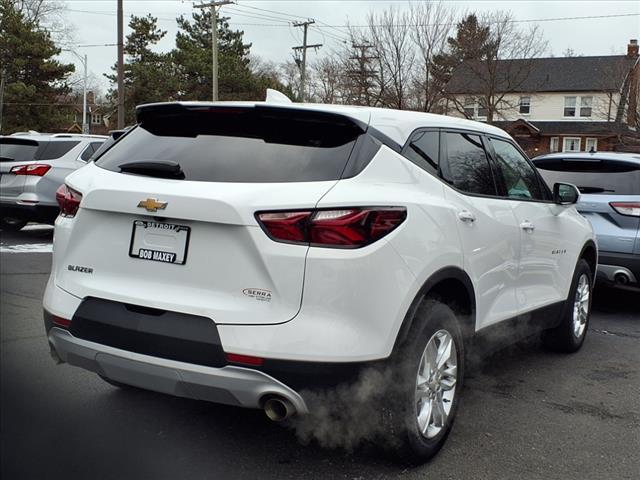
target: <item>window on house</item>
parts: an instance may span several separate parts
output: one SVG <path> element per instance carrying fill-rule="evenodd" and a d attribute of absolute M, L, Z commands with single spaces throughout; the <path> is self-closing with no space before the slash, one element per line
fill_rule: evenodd
<path fill-rule="evenodd" d="M 580 99 L 580 117 L 591 117 L 592 113 L 592 103 L 593 97 L 589 96 L 587 97 L 579 97 Z"/>
<path fill-rule="evenodd" d="M 486 118 L 487 116 L 487 110 L 485 102 L 483 99 L 478 98 L 477 103 L 477 117 L 480 118 Z"/>
<path fill-rule="evenodd" d="M 590 152 L 596 152 L 597 150 L 597 138 L 587 138 L 586 140 L 585 147 L 585 151 Z"/>
<path fill-rule="evenodd" d="M 102 121 L 102 115 L 100 114 L 92 114 L 91 117 L 91 123 L 95 125 L 96 124 L 100 124 Z"/>
<path fill-rule="evenodd" d="M 559 137 L 551 137 L 550 140 L 550 152 L 558 152 L 559 150 Z"/>
<path fill-rule="evenodd" d="M 576 113 L 576 107 L 577 97 L 573 96 L 569 97 L 565 97 L 564 102 L 564 116 L 567 117 L 575 117 Z"/>
<path fill-rule="evenodd" d="M 526 115 L 530 114 L 531 98 L 527 96 L 525 97 L 520 97 L 519 106 L 519 113 L 525 115 Z"/>
<path fill-rule="evenodd" d="M 464 111 L 465 115 L 469 118 L 474 118 L 475 116 L 475 109 L 476 103 L 475 98 L 471 97 L 466 97 L 464 100 Z"/>
<path fill-rule="evenodd" d="M 563 147 L 563 152 L 579 152 L 580 150 L 581 139 L 578 137 L 566 137 L 564 138 Z"/>

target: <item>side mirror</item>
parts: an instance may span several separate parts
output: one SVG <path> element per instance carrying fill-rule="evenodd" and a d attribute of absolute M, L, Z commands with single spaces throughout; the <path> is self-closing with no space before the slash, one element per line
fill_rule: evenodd
<path fill-rule="evenodd" d="M 565 183 L 555 183 L 553 187 L 553 200 L 555 204 L 562 205 L 569 205 L 576 204 L 579 198 L 580 193 L 577 187 L 571 184 Z"/>

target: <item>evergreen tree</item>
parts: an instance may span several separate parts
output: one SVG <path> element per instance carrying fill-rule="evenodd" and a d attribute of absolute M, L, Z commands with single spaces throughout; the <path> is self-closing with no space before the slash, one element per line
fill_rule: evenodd
<path fill-rule="evenodd" d="M 177 19 L 179 30 L 176 37 L 176 47 L 172 54 L 173 62 L 177 69 L 180 87 L 180 97 L 186 100 L 210 100 L 212 93 L 212 54 L 211 11 L 205 10 L 200 13 L 194 12 L 191 21 L 182 16 Z M 266 88 L 278 88 L 279 86 L 272 77 L 251 72 L 249 54 L 251 45 L 243 42 L 243 32 L 231 30 L 226 18 L 218 18 L 218 68 L 219 100 L 263 100 Z"/>
<path fill-rule="evenodd" d="M 54 59 L 60 52 L 46 30 L 42 29 L 38 21 L 28 21 L 22 12 L 18 11 L 13 0 L 0 0 L 0 73 L 4 81 L 4 90 L 2 114 L 2 133 L 7 134 L 22 130 L 57 131 L 64 122 L 69 112 L 55 104 L 61 103 L 61 97 L 71 91 L 66 81 L 75 68 L 72 64 L 64 64 Z"/>
<path fill-rule="evenodd" d="M 495 55 L 496 49 L 491 40 L 491 34 L 490 27 L 485 25 L 481 25 L 476 14 L 470 14 L 459 22 L 456 27 L 456 36 L 447 38 L 447 52 L 434 57 L 434 76 L 441 86 L 446 85 L 449 80 L 454 69 L 463 62 L 467 60 L 485 60 L 487 57 Z"/>
<path fill-rule="evenodd" d="M 124 83 L 125 89 L 125 121 L 127 125 L 135 123 L 135 107 L 140 104 L 173 100 L 178 97 L 176 76 L 171 59 L 171 54 L 157 53 L 150 48 L 156 44 L 168 33 L 157 27 L 157 18 L 148 15 L 144 17 L 132 16 L 129 25 L 132 31 L 126 38 L 125 47 Z M 117 104 L 117 91 L 114 87 L 109 93 L 109 99 L 113 104 Z M 114 84 L 118 81 L 115 73 L 107 76 Z M 112 70 L 117 72 L 117 66 L 113 65 Z"/>

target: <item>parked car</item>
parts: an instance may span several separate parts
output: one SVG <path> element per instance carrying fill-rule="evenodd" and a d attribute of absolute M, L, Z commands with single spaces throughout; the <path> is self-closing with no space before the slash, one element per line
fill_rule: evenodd
<path fill-rule="evenodd" d="M 19 230 L 30 221 L 53 223 L 59 212 L 59 207 L 55 197 L 55 192 L 69 173 L 84 165 L 107 137 L 95 135 L 57 134 L 43 134 L 35 132 L 23 132 L 9 136 L 0 136 L 0 229 L 14 231 Z"/>
<path fill-rule="evenodd" d="M 599 252 L 598 279 L 610 284 L 626 285 L 640 288 L 640 154 L 607 152 L 589 153 L 583 152 L 565 152 L 536 157 L 533 161 L 545 180 L 551 185 L 556 182 L 567 182 L 577 185 L 582 194 L 576 207 L 580 213 L 590 220 L 597 237 Z"/>
<path fill-rule="evenodd" d="M 381 387 L 378 420 L 400 456 L 413 461 L 430 459 L 445 442 L 457 410 L 464 377 L 465 350 L 485 338 L 503 334 L 510 340 L 542 330 L 545 345 L 567 353 L 579 350 L 587 333 L 597 253 L 591 226 L 574 208 L 579 192 L 571 185 L 558 183 L 552 192 L 507 132 L 485 124 L 424 113 L 345 106 L 261 103 L 195 103 L 148 104 L 137 108 L 138 125 L 98 159 L 70 175 L 58 193 L 62 214 L 56 222 L 53 266 L 43 302 L 45 327 L 54 358 L 93 371 L 116 386 L 130 385 L 184 397 L 264 410 L 273 421 L 309 413 L 310 405 L 302 392 L 352 381 L 371 369 L 384 369 L 394 379 Z"/>

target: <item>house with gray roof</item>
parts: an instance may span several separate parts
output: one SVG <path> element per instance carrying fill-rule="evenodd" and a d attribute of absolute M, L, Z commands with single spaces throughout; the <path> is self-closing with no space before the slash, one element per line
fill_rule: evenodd
<path fill-rule="evenodd" d="M 446 88 L 445 110 L 447 114 L 489 122 L 508 131 L 531 156 L 560 151 L 598 151 L 611 150 L 640 152 L 640 124 L 638 99 L 640 91 L 640 60 L 637 40 L 632 39 L 627 47 L 627 55 L 576 57 L 560 57 L 508 60 L 499 60 L 492 64 L 468 60 L 455 69 Z"/>

